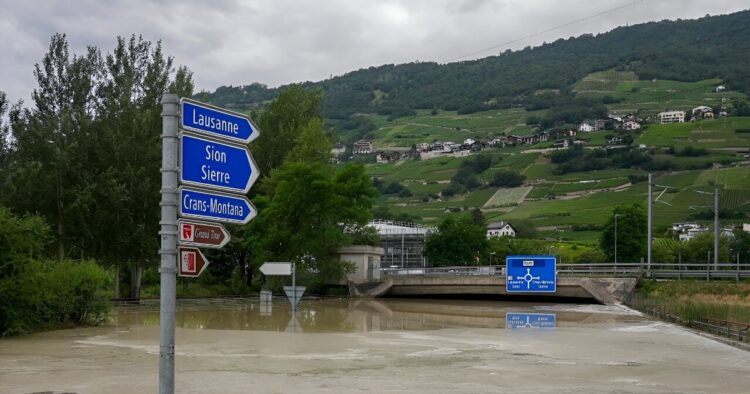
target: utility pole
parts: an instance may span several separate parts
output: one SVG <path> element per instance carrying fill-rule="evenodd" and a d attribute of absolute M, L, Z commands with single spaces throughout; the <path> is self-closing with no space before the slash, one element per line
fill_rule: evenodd
<path fill-rule="evenodd" d="M 178 160 L 178 96 L 173 94 L 165 94 L 162 98 L 162 164 L 161 168 L 162 180 L 161 192 L 160 251 L 160 343 L 159 376 L 159 394 L 174 394 L 175 374 L 175 314 L 176 292 L 177 250 L 177 228 L 178 176 L 177 172 Z"/>
<path fill-rule="evenodd" d="M 719 258 L 719 210 L 719 191 L 718 186 L 715 186 L 714 195 L 714 270 L 718 270 Z"/>
<path fill-rule="evenodd" d="M 617 231 L 618 227 L 618 217 L 622 215 L 618 214 L 615 214 L 614 217 L 614 263 L 616 266 L 617 262 L 617 253 L 618 239 L 617 235 L 618 235 Z"/>
<path fill-rule="evenodd" d="M 653 184 L 652 179 L 652 173 L 648 173 L 648 194 L 647 219 L 648 223 L 647 234 L 647 277 L 651 277 L 652 250 L 652 214 L 653 214 L 652 210 L 653 204 L 652 197 L 652 188 Z"/>

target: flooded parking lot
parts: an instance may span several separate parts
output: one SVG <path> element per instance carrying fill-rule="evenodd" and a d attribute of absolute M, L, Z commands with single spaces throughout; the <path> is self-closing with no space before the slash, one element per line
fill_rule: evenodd
<path fill-rule="evenodd" d="M 193 393 L 384 392 L 533 393 L 604 392 L 633 393 L 747 393 L 750 386 L 750 353 L 696 335 L 676 326 L 651 320 L 623 307 L 595 305 L 511 303 L 495 301 L 420 300 L 387 299 L 383 300 L 334 300 L 304 301 L 294 316 L 285 302 L 262 305 L 257 301 L 213 305 L 181 304 L 177 311 L 176 356 L 176 391 Z M 107 326 L 54 331 L 0 340 L 0 393 L 58 392 L 107 393 L 155 392 L 157 388 L 159 316 L 156 306 L 117 307 Z"/>

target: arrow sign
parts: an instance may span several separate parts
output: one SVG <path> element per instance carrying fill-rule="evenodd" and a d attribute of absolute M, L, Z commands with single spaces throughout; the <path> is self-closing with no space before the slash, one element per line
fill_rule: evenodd
<path fill-rule="evenodd" d="M 231 239 L 230 235 L 222 225 L 218 224 L 214 224 L 196 221 L 178 220 L 178 238 L 180 245 L 185 245 L 209 248 L 222 248 Z"/>
<path fill-rule="evenodd" d="M 246 224 L 257 215 L 257 211 L 250 201 L 244 196 L 238 196 L 215 192 L 206 192 L 184 187 L 179 187 L 179 194 L 180 199 L 179 206 L 179 216 L 185 217 L 237 224 Z"/>
<path fill-rule="evenodd" d="M 183 129 L 237 142 L 248 143 L 260 136 L 257 128 L 246 115 L 231 111 L 226 110 L 207 104 L 184 98 L 180 100 L 181 117 L 180 118 L 180 127 Z"/>
<path fill-rule="evenodd" d="M 208 261 L 199 249 L 190 247 L 179 247 L 179 254 L 178 275 L 184 277 L 198 277 L 209 264 Z"/>
<path fill-rule="evenodd" d="M 506 292 L 510 293 L 517 292 L 541 292 L 552 293 L 556 292 L 556 258 L 552 256 L 508 256 L 506 259 Z"/>
<path fill-rule="evenodd" d="M 270 276 L 274 275 L 277 276 L 288 276 L 292 274 L 292 264 L 288 262 L 266 262 L 260 267 L 260 271 L 265 275 Z"/>
<path fill-rule="evenodd" d="M 183 183 L 244 194 L 248 192 L 253 183 L 257 180 L 259 173 L 257 166 L 251 158 L 249 150 L 243 146 L 237 146 L 183 134 L 181 138 L 180 155 L 180 179 Z"/>

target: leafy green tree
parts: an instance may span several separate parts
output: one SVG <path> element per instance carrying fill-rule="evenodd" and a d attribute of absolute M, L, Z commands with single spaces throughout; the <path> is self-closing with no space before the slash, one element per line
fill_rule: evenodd
<path fill-rule="evenodd" d="M 600 240 L 600 246 L 605 253 L 609 261 L 614 261 L 614 215 L 618 215 L 617 220 L 617 244 L 618 262 L 637 262 L 646 255 L 646 234 L 647 220 L 645 210 L 641 205 L 637 204 L 619 206 L 615 208 L 613 214 L 605 225 Z"/>
<path fill-rule="evenodd" d="M 324 129 L 322 118 L 313 118 L 305 125 L 301 129 L 298 136 L 296 138 L 294 146 L 289 154 L 288 160 L 300 162 L 319 162 L 324 163 L 329 161 L 332 157 L 331 149 L 332 145 L 330 140 Z"/>
<path fill-rule="evenodd" d="M 491 181 L 490 180 L 490 185 L 496 187 L 516 187 L 521 186 L 526 178 L 525 176 L 516 172 L 512 171 L 504 170 L 500 170 L 495 173 Z"/>
<path fill-rule="evenodd" d="M 66 255 L 66 244 L 74 243 L 87 235 L 80 226 L 80 207 L 88 205 L 87 185 L 92 169 L 87 161 L 93 143 L 91 136 L 96 101 L 94 95 L 101 68 L 101 58 L 97 49 L 90 47 L 84 56 L 70 56 L 66 36 L 61 34 L 54 34 L 51 39 L 48 51 L 44 56 L 41 63 L 34 66 L 34 73 L 38 86 L 32 93 L 33 109 L 17 109 L 11 116 L 14 146 L 8 166 L 12 186 L 5 196 L 7 205 L 21 212 L 37 212 L 45 216 L 54 227 L 57 244 L 57 256 L 61 261 Z"/>
<path fill-rule="evenodd" d="M 312 121 L 321 121 L 322 92 L 318 90 L 312 91 L 306 89 L 300 85 L 292 85 L 282 90 L 277 98 L 270 104 L 266 110 L 256 117 L 261 131 L 260 136 L 253 144 L 253 154 L 259 166 L 261 176 L 269 176 L 272 169 L 278 168 L 282 164 L 294 147 L 303 129 Z"/>
<path fill-rule="evenodd" d="M 470 216 L 463 216 L 458 218 L 448 217 L 439 225 L 437 232 L 430 235 L 426 241 L 424 253 L 428 260 L 436 266 L 465 265 L 476 265 L 482 263 L 482 257 L 487 255 L 489 245 L 486 235 L 486 227 L 475 224 Z"/>
<path fill-rule="evenodd" d="M 299 264 L 301 280 L 317 290 L 328 281 L 336 281 L 346 273 L 348 266 L 338 260 L 337 249 L 351 241 L 344 230 L 364 225 L 371 217 L 372 203 L 377 193 L 361 165 L 347 165 L 336 173 L 329 165 L 317 162 L 310 163 L 288 161 L 273 173 L 267 183 L 268 202 L 251 225 L 259 234 L 254 240 L 255 259 L 259 262 L 271 260 L 294 261 Z"/>

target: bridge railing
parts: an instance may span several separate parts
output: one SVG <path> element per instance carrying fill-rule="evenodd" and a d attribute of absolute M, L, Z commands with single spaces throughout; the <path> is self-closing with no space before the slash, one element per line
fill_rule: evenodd
<path fill-rule="evenodd" d="M 437 267 L 415 268 L 381 268 L 381 273 L 388 276 L 433 275 L 444 276 L 448 275 L 459 276 L 490 275 L 504 275 L 504 271 L 505 267 L 501 266 L 450 266 L 448 267 Z"/>
<path fill-rule="evenodd" d="M 750 264 L 722 263 L 717 265 L 702 263 L 653 263 L 650 270 L 645 263 L 623 263 L 589 264 L 576 263 L 572 264 L 557 264 L 558 276 L 566 277 L 633 277 L 642 276 L 660 279 L 733 279 L 750 278 Z M 458 275 L 464 276 L 485 275 L 492 275 L 505 276 L 505 266 L 452 266 L 448 267 L 402 268 L 381 268 L 381 273 L 386 276 L 406 276 L 419 275 L 423 276 Z"/>

